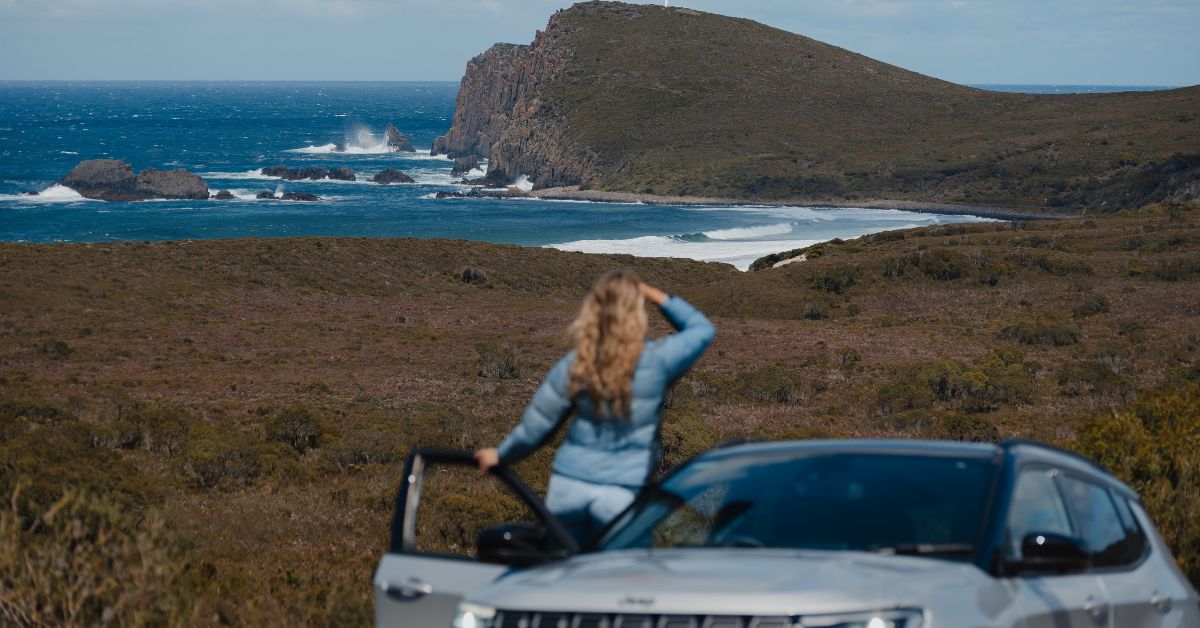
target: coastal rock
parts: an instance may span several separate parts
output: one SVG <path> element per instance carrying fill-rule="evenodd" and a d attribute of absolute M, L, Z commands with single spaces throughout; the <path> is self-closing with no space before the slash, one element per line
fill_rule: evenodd
<path fill-rule="evenodd" d="M 438 191 L 435 195 L 435 199 L 458 198 L 462 198 L 467 196 L 464 193 L 456 191 Z"/>
<path fill-rule="evenodd" d="M 330 169 L 327 176 L 330 179 L 346 181 L 356 181 L 356 175 L 350 168 L 343 166 Z"/>
<path fill-rule="evenodd" d="M 216 200 L 232 200 L 236 198 L 229 190 L 219 190 L 212 198 Z"/>
<path fill-rule="evenodd" d="M 458 175 L 465 174 L 479 167 L 480 162 L 478 157 L 474 155 L 469 155 L 461 157 L 455 158 L 451 173 L 453 175 Z"/>
<path fill-rule="evenodd" d="M 280 198 L 281 200 L 290 201 L 303 201 L 308 202 L 319 201 L 322 199 L 315 194 L 299 192 L 286 192 Z"/>
<path fill-rule="evenodd" d="M 274 192 L 264 190 L 257 193 L 255 197 L 257 199 L 275 199 L 276 197 Z"/>
<path fill-rule="evenodd" d="M 207 199 L 209 195 L 208 187 L 202 178 L 185 170 L 164 171 L 151 168 L 135 175 L 130 164 L 124 161 L 108 159 L 84 160 L 56 183 L 58 183 L 74 190 L 86 198 L 110 201 L 132 201 L 156 199 Z"/>
<path fill-rule="evenodd" d="M 451 128 L 445 135 L 435 139 L 431 153 L 435 155 L 445 154 L 454 157 L 473 155 L 479 158 L 487 158 L 490 149 L 508 123 L 514 106 L 529 88 L 524 75 L 518 71 L 531 46 L 498 43 L 469 61 L 457 96 L 455 113 Z"/>
<path fill-rule="evenodd" d="M 565 132 L 566 109 L 561 103 L 542 94 L 542 87 L 555 82 L 571 60 L 572 50 L 563 41 L 577 29 L 560 19 L 562 11 L 552 17 L 546 30 L 538 33 L 531 46 L 497 44 L 469 62 L 457 97 L 455 117 L 450 132 L 434 141 L 433 154 L 446 154 L 455 158 L 472 156 L 489 160 L 488 185 L 508 185 L 523 175 L 529 176 L 536 188 L 593 184 L 596 158 L 592 152 L 578 148 L 578 143 Z M 582 4 L 570 10 L 577 11 Z"/>
<path fill-rule="evenodd" d="M 392 124 L 388 123 L 385 129 L 384 137 L 385 145 L 393 150 L 400 152 L 416 152 L 409 138 Z"/>
<path fill-rule="evenodd" d="M 381 184 L 402 183 L 416 183 L 413 178 L 401 171 L 393 168 L 388 168 L 374 175 L 372 182 Z"/>
<path fill-rule="evenodd" d="M 204 200 L 209 198 L 209 188 L 202 178 L 183 169 L 179 169 L 168 171 L 150 168 L 143 171 L 137 175 L 135 191 L 147 198 Z"/>
<path fill-rule="evenodd" d="M 74 190 L 84 197 L 105 200 L 135 200 L 136 177 L 130 164 L 124 161 L 109 159 L 84 160 L 57 182 Z"/>
<path fill-rule="evenodd" d="M 287 180 L 321 180 L 329 177 L 329 172 L 326 168 L 318 166 L 314 166 L 295 168 L 291 168 L 281 164 L 281 165 L 262 168 L 260 172 L 265 176 L 278 177 Z"/>

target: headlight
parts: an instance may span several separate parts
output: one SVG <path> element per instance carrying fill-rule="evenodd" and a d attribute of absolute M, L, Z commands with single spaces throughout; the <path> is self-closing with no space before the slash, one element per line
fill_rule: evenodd
<path fill-rule="evenodd" d="M 493 620 L 496 614 L 496 608 L 468 603 L 461 603 L 458 607 L 455 617 L 452 624 L 453 628 L 491 628 L 493 625 Z"/>
<path fill-rule="evenodd" d="M 922 625 L 923 613 L 919 610 L 910 609 L 847 614 L 812 616 L 802 616 L 799 625 L 808 628 L 918 628 Z"/>

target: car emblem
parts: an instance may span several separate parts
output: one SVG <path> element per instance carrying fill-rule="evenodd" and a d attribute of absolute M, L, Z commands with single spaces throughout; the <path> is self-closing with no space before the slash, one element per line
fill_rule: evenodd
<path fill-rule="evenodd" d="M 627 594 L 619 602 L 620 605 L 625 606 L 637 606 L 646 607 L 653 606 L 655 599 L 651 596 L 636 596 L 632 594 Z"/>

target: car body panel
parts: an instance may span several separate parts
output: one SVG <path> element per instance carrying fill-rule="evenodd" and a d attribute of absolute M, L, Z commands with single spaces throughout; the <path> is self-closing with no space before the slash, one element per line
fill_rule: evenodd
<path fill-rule="evenodd" d="M 482 563 L 475 561 L 402 554 L 386 554 L 377 568 L 373 580 L 375 595 L 374 609 L 376 625 L 400 628 L 427 628 L 433 626 L 448 626 L 461 600 L 466 594 L 484 587 L 493 582 L 507 570 L 505 566 Z"/>
<path fill-rule="evenodd" d="M 577 556 L 562 562 L 511 574 L 469 596 L 472 602 L 509 609 L 584 612 L 638 611 L 667 614 L 766 615 L 822 614 L 925 606 L 931 591 L 954 606 L 975 607 L 971 614 L 986 624 L 1011 613 L 1012 597 L 1003 582 L 995 580 L 969 563 L 915 557 L 885 556 L 861 552 L 711 548 L 620 550 Z"/>

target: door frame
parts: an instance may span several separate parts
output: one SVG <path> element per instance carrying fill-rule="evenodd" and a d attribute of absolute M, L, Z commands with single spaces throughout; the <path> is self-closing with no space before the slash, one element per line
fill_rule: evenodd
<path fill-rule="evenodd" d="M 478 466 L 473 452 L 439 448 L 415 448 L 408 454 L 403 475 L 395 501 L 387 553 L 433 556 L 462 560 L 474 560 L 465 557 L 416 552 L 415 547 L 416 521 L 424 472 L 429 465 Z M 530 507 L 550 534 L 570 556 L 578 553 L 580 548 L 574 539 L 562 524 L 546 507 L 540 498 L 506 466 L 498 465 L 488 472 L 513 491 L 520 500 Z"/>

